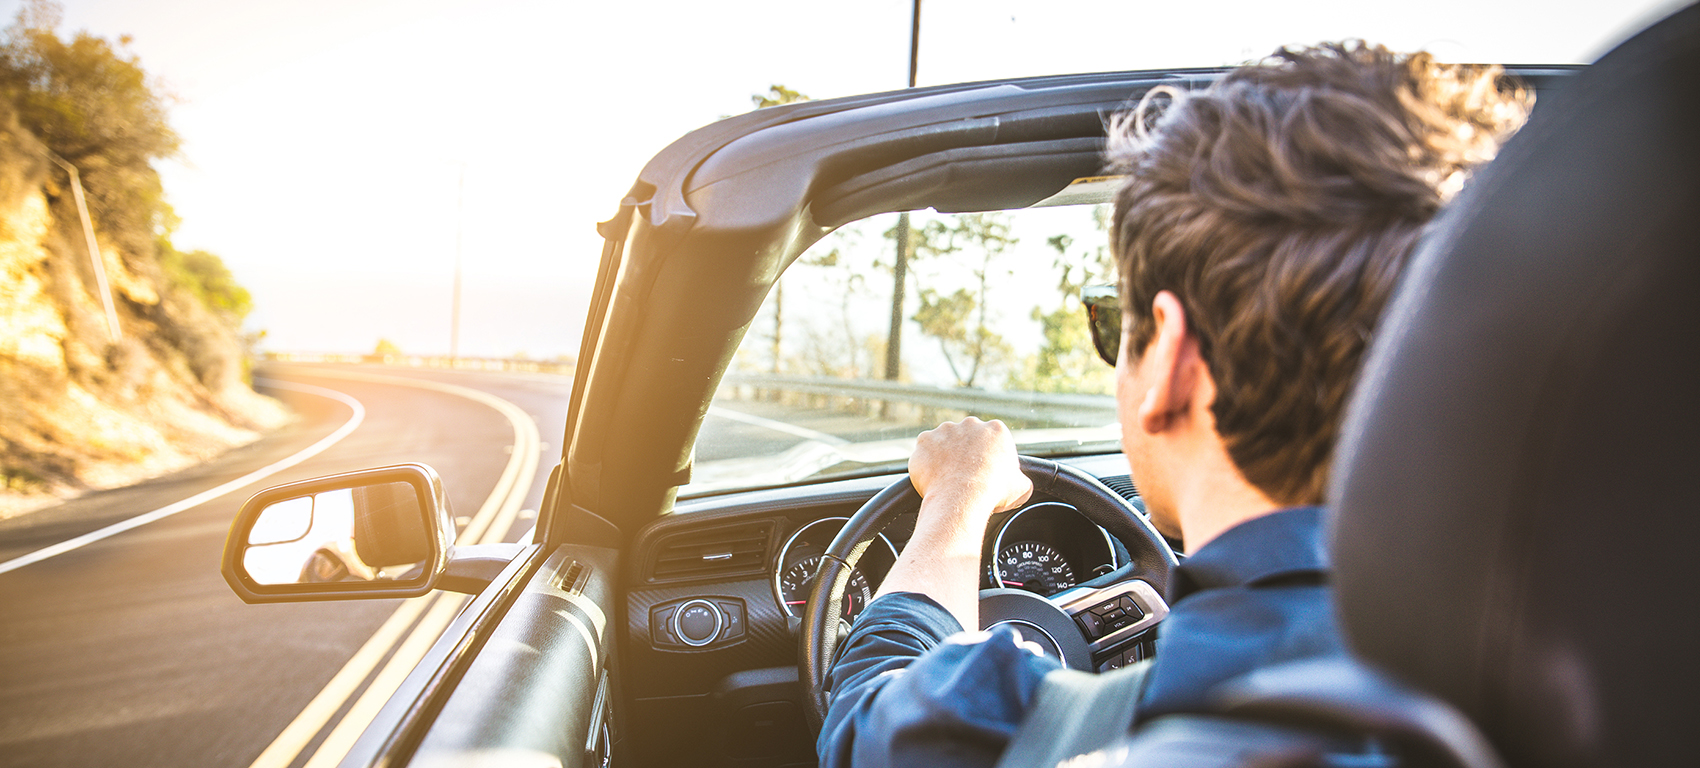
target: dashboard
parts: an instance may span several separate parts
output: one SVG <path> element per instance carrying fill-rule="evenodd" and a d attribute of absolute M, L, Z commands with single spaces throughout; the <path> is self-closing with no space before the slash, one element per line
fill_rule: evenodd
<path fill-rule="evenodd" d="M 733 644 L 730 634 L 704 635 L 717 622 L 724 631 L 755 622 L 770 632 L 793 625 L 800 615 L 823 554 L 849 517 L 869 496 L 900 478 L 900 474 L 681 501 L 675 514 L 657 521 L 641 532 L 632 595 L 634 641 L 667 650 L 717 648 Z M 981 589 L 1012 588 L 1049 596 L 1115 570 L 1130 560 L 1123 546 L 1065 502 L 1037 496 L 1021 508 L 992 516 L 983 543 Z M 866 607 L 914 530 L 914 512 L 901 515 L 870 546 L 854 569 L 845 600 L 845 618 L 850 621 Z M 1119 455 L 1080 458 L 1069 462 L 1091 473 L 1140 508 L 1138 497 Z M 687 595 L 710 602 L 707 626 L 699 626 L 698 612 L 691 612 L 680 626 L 677 611 L 655 610 L 681 604 Z M 753 594 L 751 581 L 760 578 L 768 595 Z M 721 602 L 740 606 L 729 612 Z"/>
<path fill-rule="evenodd" d="M 902 475 L 879 476 L 681 500 L 674 511 L 641 529 L 623 572 L 626 585 L 618 668 L 636 720 L 677 724 L 684 743 L 710 746 L 738 763 L 782 765 L 813 760 L 812 738 L 802 718 L 797 669 L 801 609 L 819 560 L 846 520 L 871 498 Z M 981 587 L 1020 589 L 1051 596 L 1129 563 L 1125 548 L 1060 500 L 1036 495 L 1024 508 L 992 517 L 983 543 Z M 914 531 L 915 512 L 899 514 L 864 553 L 845 599 L 846 624 L 865 608 Z M 1063 459 L 1140 506 L 1120 453 Z M 658 762 L 699 763 L 702 754 L 651 744 Z"/>

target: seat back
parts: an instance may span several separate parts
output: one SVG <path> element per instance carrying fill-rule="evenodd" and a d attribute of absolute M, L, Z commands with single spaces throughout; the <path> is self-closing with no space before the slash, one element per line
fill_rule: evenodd
<path fill-rule="evenodd" d="M 1412 262 L 1382 324 L 1337 449 L 1331 494 L 1337 512 L 1333 541 L 1342 625 L 1355 652 L 1394 677 L 1438 696 L 1474 720 L 1510 766 L 1690 765 L 1700 757 L 1700 7 L 1690 6 L 1624 43 L 1541 104 L 1528 125 L 1442 216 Z"/>

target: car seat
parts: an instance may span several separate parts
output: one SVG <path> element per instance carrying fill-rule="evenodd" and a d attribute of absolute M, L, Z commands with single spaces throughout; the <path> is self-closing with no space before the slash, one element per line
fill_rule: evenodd
<path fill-rule="evenodd" d="M 1119 747 L 1118 760 L 1127 765 L 1451 764 L 1529 766 L 1656 766 L 1700 763 L 1700 398 L 1700 6 L 1689 6 L 1623 43 L 1545 100 L 1527 125 L 1442 216 L 1417 251 L 1384 319 L 1337 446 L 1331 491 L 1338 611 L 1351 647 L 1364 664 L 1267 669 L 1221 690 L 1221 717 L 1162 718 Z"/>
<path fill-rule="evenodd" d="M 424 514 L 419 505 L 414 488 L 405 482 L 380 483 L 353 488 L 354 510 L 354 549 L 362 561 L 375 568 L 420 563 L 431 556 L 430 535 L 426 530 Z"/>

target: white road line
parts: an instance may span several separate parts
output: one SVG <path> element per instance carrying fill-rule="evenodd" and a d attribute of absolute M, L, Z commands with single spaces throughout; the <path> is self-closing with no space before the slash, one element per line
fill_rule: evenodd
<path fill-rule="evenodd" d="M 834 446 L 849 445 L 850 440 L 787 423 L 728 409 L 718 406 L 709 406 L 708 414 L 714 416 L 796 436 Z"/>
<path fill-rule="evenodd" d="M 314 386 L 262 379 L 266 386 L 311 394 L 335 400 L 349 406 L 353 412 L 351 418 L 335 431 L 308 447 L 285 459 L 173 504 L 102 528 L 8 561 L 0 563 L 1 574 L 62 554 L 196 507 L 296 465 L 332 446 L 356 429 L 365 417 L 365 408 L 359 401 L 343 393 Z"/>
<path fill-rule="evenodd" d="M 250 768 L 276 768 L 292 765 L 303 750 L 378 666 L 392 646 L 401 645 L 309 759 L 310 767 L 339 763 L 465 603 L 463 596 L 438 593 L 406 601 L 257 758 Z M 530 488 L 538 465 L 541 443 L 535 421 L 524 411 L 506 400 L 474 389 L 434 381 L 350 371 L 313 369 L 300 371 L 304 375 L 427 389 L 469 399 L 493 408 L 508 418 L 514 430 L 513 454 L 491 493 L 457 538 L 459 544 L 502 542 Z M 423 611 L 427 615 L 404 637 L 401 632 Z"/>

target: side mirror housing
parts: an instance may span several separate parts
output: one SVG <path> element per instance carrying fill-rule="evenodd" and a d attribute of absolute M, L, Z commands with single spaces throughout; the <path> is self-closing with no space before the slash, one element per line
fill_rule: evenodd
<path fill-rule="evenodd" d="M 404 464 L 317 478 L 263 490 L 246 502 L 233 521 L 224 549 L 221 570 L 232 589 L 247 603 L 411 597 L 430 593 L 448 567 L 454 528 L 441 480 L 434 470 L 422 464 Z"/>

